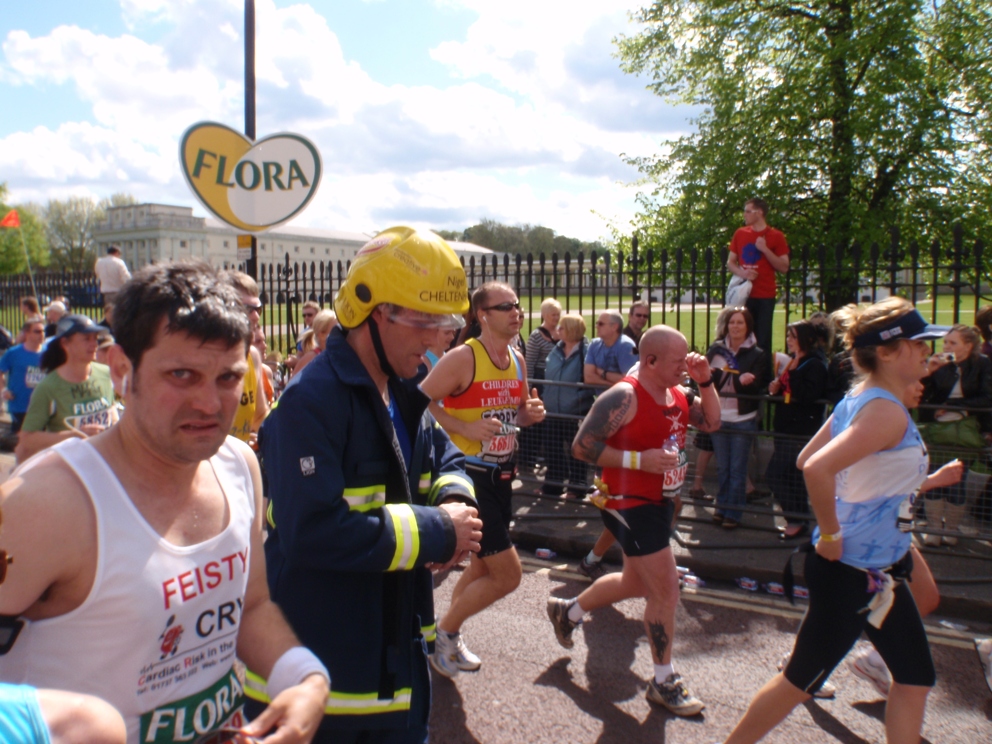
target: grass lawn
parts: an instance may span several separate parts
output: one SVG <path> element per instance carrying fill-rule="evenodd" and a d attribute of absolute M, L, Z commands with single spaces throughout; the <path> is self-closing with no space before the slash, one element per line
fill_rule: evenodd
<path fill-rule="evenodd" d="M 708 308 L 705 304 L 675 306 L 670 304 L 652 303 L 649 325 L 664 323 L 677 328 L 686 336 L 691 347 L 703 353 L 714 339 L 715 326 L 721 307 L 715 304 Z M 570 296 L 558 295 L 564 311 L 581 312 L 587 324 L 587 334 L 593 338 L 595 334 L 595 315 L 606 309 L 617 309 L 619 305 L 626 320 L 630 300 L 626 297 L 620 306 L 616 295 L 605 296 L 599 293 L 593 298 L 587 291 L 580 297 L 577 293 Z M 286 307 L 269 305 L 264 308 L 261 321 L 267 335 L 269 348 L 279 350 L 286 354 L 290 340 L 288 336 L 288 317 Z M 542 297 L 535 295 L 521 297 L 521 306 L 527 316 L 522 330 L 525 340 L 540 323 L 540 308 Z M 785 351 L 786 310 L 781 300 L 776 307 L 773 329 L 773 350 Z M 954 323 L 953 295 L 938 295 L 936 303 L 936 323 L 949 325 Z M 962 297 L 959 314 L 961 322 L 973 323 L 975 303 L 973 297 Z M 935 303 L 931 300 L 922 300 L 916 304 L 921 313 L 929 320 L 933 317 Z M 793 321 L 802 318 L 802 305 L 790 305 L 788 321 Z M 296 306 L 296 326 L 302 328 L 301 306 Z"/>

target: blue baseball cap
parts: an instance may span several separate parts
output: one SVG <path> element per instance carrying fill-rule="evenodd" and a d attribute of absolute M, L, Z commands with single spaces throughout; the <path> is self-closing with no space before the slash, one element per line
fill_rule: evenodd
<path fill-rule="evenodd" d="M 910 312 L 893 319 L 887 324 L 855 338 L 853 344 L 854 348 L 864 348 L 880 345 L 895 340 L 929 340 L 943 337 L 951 330 L 951 326 L 929 324 L 919 312 L 915 309 Z"/>
<path fill-rule="evenodd" d="M 65 338 L 78 333 L 99 334 L 107 331 L 106 328 L 95 323 L 92 319 L 87 316 L 79 314 L 70 314 L 64 316 L 57 322 L 56 327 L 55 339 Z"/>

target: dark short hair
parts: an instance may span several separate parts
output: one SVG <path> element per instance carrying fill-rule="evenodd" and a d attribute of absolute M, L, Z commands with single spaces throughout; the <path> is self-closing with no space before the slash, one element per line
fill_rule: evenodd
<path fill-rule="evenodd" d="M 242 342 L 247 356 L 251 337 L 249 322 L 239 295 L 235 288 L 210 265 L 199 260 L 151 264 L 141 269 L 124 285 L 115 298 L 115 310 L 112 329 L 114 337 L 136 370 L 145 351 L 154 345 L 156 331 L 163 318 L 167 319 L 167 333 L 183 332 L 204 342 L 219 341 L 232 346 Z"/>
<path fill-rule="evenodd" d="M 819 341 L 821 334 L 818 328 L 810 320 L 802 319 L 788 324 L 787 329 L 794 331 L 799 349 L 805 354 L 811 353 L 814 349 L 819 347 Z"/>
<path fill-rule="evenodd" d="M 745 205 L 750 205 L 762 212 L 763 217 L 767 217 L 768 213 L 768 204 L 764 199 L 757 197 L 752 197 L 745 202 Z"/>
<path fill-rule="evenodd" d="M 510 285 L 503 282 L 492 281 L 483 284 L 473 292 L 471 300 L 471 307 L 473 311 L 477 313 L 484 308 L 485 304 L 488 300 L 489 296 L 493 291 L 500 290 L 510 291 L 516 295 L 515 291 Z"/>
<path fill-rule="evenodd" d="M 112 245 L 107 248 L 107 253 L 110 254 L 120 254 L 121 252 L 120 248 L 116 245 Z"/>

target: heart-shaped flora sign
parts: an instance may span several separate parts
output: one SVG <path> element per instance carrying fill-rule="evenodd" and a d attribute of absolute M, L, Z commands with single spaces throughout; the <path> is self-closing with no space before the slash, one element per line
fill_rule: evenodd
<path fill-rule="evenodd" d="M 304 210 L 317 191 L 322 169 L 319 152 L 312 142 L 299 135 L 288 133 L 275 134 L 253 142 L 237 131 L 216 122 L 201 122 L 190 127 L 183 135 L 180 146 L 180 159 L 184 176 L 192 191 L 207 210 L 219 219 L 241 231 L 252 233 L 264 232 L 289 220 Z"/>

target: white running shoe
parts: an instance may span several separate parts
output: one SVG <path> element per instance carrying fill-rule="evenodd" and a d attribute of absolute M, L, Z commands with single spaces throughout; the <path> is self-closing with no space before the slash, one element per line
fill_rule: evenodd
<path fill-rule="evenodd" d="M 882 697 L 887 699 L 891 682 L 891 677 L 884 662 L 880 663 L 872 652 L 874 649 L 870 646 L 862 646 L 852 657 L 849 662 L 849 667 L 856 676 L 871 683 Z"/>
<path fill-rule="evenodd" d="M 456 653 L 455 657 L 457 667 L 462 671 L 477 671 L 481 666 L 481 659 L 468 649 L 460 633 L 458 633 L 455 638 L 456 644 Z"/>
<path fill-rule="evenodd" d="M 457 651 L 457 645 L 442 631 L 438 628 L 435 644 L 435 650 L 429 657 L 429 661 L 434 670 L 445 677 L 452 678 L 456 677 L 460 671 L 456 663 Z"/>
<path fill-rule="evenodd" d="M 980 639 L 975 638 L 974 642 L 983 673 L 990 691 L 992 691 L 992 638 Z"/>

